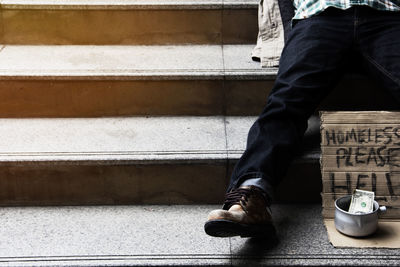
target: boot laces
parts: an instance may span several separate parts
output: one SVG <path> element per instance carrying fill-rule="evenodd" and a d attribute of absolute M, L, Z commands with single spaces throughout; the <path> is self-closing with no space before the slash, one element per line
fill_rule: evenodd
<path fill-rule="evenodd" d="M 239 205 L 245 210 L 246 210 L 246 206 L 249 198 L 252 194 L 257 194 L 263 198 L 266 203 L 267 203 L 264 194 L 262 194 L 261 190 L 253 186 L 249 187 L 251 188 L 240 188 L 234 189 L 230 192 L 226 194 L 223 208 L 227 210 L 234 205 Z"/>

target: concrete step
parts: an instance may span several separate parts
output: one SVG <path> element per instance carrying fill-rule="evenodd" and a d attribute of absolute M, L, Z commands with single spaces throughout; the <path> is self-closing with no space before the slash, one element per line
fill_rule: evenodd
<path fill-rule="evenodd" d="M 0 126 L 0 199 L 0 205 L 70 205 L 93 204 L 204 204 L 220 203 L 223 199 L 233 164 L 243 152 L 248 130 L 255 118 L 251 117 L 134 117 L 70 119 L 0 119 Z M 311 140 L 289 172 L 288 177 L 277 191 L 277 201 L 315 202 L 320 200 L 321 184 L 319 161 L 319 124 L 318 120 L 310 120 L 310 128 L 307 135 Z"/>
<path fill-rule="evenodd" d="M 253 45 L 223 45 L 139 46 L 21 46 L 7 45 L 0 48 L 0 117 L 6 118 L 15 117 L 87 117 L 110 116 L 155 115 L 258 115 L 265 104 L 267 96 L 273 85 L 277 69 L 261 69 L 258 63 L 252 61 L 250 55 Z M 397 104 L 390 96 L 369 80 L 359 75 L 346 76 L 337 88 L 321 105 L 319 109 L 332 110 L 350 110 L 397 109 Z"/>
<path fill-rule="evenodd" d="M 334 248 L 329 242 L 321 215 L 321 206 L 317 205 L 272 205 L 273 216 L 277 230 L 277 238 L 272 238 L 261 241 L 237 238 L 213 238 L 204 234 L 203 225 L 209 211 L 220 207 L 214 206 L 144 206 L 46 207 L 0 208 L 0 231 L 2 239 L 0 250 L 0 266 L 155 266 L 397 266 L 400 259 L 400 249 L 378 249 Z"/>
<path fill-rule="evenodd" d="M 138 115 L 253 115 L 258 113 L 264 103 L 276 73 L 276 69 L 261 69 L 258 63 L 252 62 L 250 54 L 254 45 L 224 45 L 152 46 L 7 46 L 0 49 L 0 117 L 82 117 Z"/>
<path fill-rule="evenodd" d="M 7 44 L 45 44 L 70 45 L 87 44 L 91 45 L 118 44 L 133 44 L 137 45 L 162 44 L 232 44 L 255 43 L 258 31 L 257 14 L 258 0 L 149 0 L 52 0 L 1 0 L 1 21 L 2 27 L 0 43 Z"/>

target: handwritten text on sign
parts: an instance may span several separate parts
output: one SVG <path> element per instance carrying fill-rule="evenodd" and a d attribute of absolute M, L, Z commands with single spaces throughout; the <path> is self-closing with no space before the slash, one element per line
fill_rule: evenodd
<path fill-rule="evenodd" d="M 329 189 L 331 193 L 341 192 L 345 191 L 350 194 L 354 188 L 356 188 L 374 191 L 378 195 L 399 195 L 400 191 L 398 187 L 393 185 L 393 175 L 399 175 L 400 167 L 400 126 L 362 126 L 351 125 L 347 128 L 339 127 L 328 127 L 324 129 L 323 133 L 324 167 L 324 171 L 328 171 L 327 175 L 331 185 Z M 388 188 L 383 189 L 382 184 Z M 377 187 L 377 183 L 381 185 Z"/>

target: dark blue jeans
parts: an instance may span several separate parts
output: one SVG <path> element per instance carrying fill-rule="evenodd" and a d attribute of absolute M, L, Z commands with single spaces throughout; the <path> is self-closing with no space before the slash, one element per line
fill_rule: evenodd
<path fill-rule="evenodd" d="M 283 25 L 284 29 L 284 39 L 286 44 L 288 37 L 288 36 L 291 29 L 291 23 L 293 16 L 294 18 L 295 12 L 294 6 L 292 0 L 278 0 L 279 8 Z"/>
<path fill-rule="evenodd" d="M 344 73 L 348 65 L 365 70 L 368 75 L 377 79 L 382 88 L 388 89 L 400 103 L 400 12 L 377 11 L 368 7 L 359 6 L 344 10 L 329 8 L 320 14 L 307 19 L 295 21 L 282 54 L 279 69 L 274 87 L 267 100 L 266 106 L 257 120 L 249 131 L 246 150 L 234 169 L 228 191 L 239 186 L 250 179 L 257 178 L 262 181 L 261 186 L 270 197 L 274 188 L 280 181 L 285 174 L 295 154 L 307 127 L 307 121 L 323 98 L 333 89 Z M 358 62 L 348 62 L 356 59 Z"/>

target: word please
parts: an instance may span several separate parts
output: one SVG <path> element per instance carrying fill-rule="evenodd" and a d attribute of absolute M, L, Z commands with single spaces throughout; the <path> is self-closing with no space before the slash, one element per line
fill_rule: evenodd
<path fill-rule="evenodd" d="M 338 148 L 336 151 L 336 164 L 338 168 L 345 166 L 369 165 L 373 165 L 379 167 L 389 166 L 393 166 L 400 167 L 400 161 L 399 163 L 400 155 L 400 148 L 387 148 L 385 145 L 380 147 L 352 147 Z"/>

